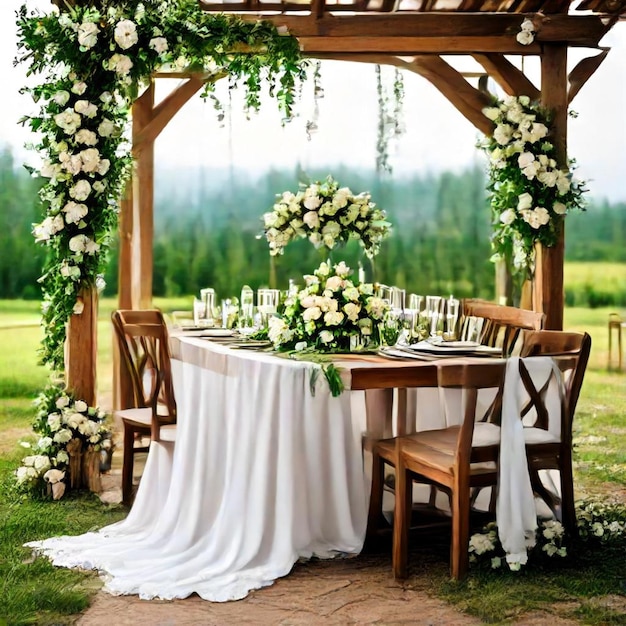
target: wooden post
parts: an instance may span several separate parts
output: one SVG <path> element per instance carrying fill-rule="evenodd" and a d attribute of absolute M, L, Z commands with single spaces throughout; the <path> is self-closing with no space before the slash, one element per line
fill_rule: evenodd
<path fill-rule="evenodd" d="M 96 363 L 97 341 L 97 291 L 94 285 L 84 288 L 80 293 L 78 300 L 82 300 L 83 308 L 82 312 L 71 316 L 68 325 L 66 351 L 66 382 L 67 386 L 77 399 L 83 400 L 90 406 L 96 406 Z"/>
<path fill-rule="evenodd" d="M 551 140 L 555 146 L 557 163 L 561 166 L 567 166 L 567 109 L 568 97 L 567 88 L 568 84 L 567 71 L 567 46 L 562 44 L 545 44 L 541 58 L 541 69 L 542 75 L 541 96 L 542 104 L 553 112 Z M 533 309 L 546 314 L 545 329 L 559 330 L 563 329 L 564 295 L 563 277 L 564 261 L 564 228 L 561 222 L 557 244 L 551 248 L 536 246 L 535 278 L 533 282 Z"/>

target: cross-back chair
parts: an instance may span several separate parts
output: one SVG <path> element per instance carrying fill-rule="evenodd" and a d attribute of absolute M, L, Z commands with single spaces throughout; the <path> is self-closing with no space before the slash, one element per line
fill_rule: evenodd
<path fill-rule="evenodd" d="M 475 299 L 464 299 L 462 305 L 462 314 L 459 333 L 462 339 L 468 339 L 472 328 L 476 329 L 477 340 L 484 345 L 501 347 L 505 356 L 520 354 L 523 343 L 525 333 L 542 329 L 545 318 L 543 313 L 532 311 L 511 306 L 499 305 L 485 300 Z"/>
<path fill-rule="evenodd" d="M 554 356 L 564 375 L 564 388 L 566 405 L 559 424 L 551 423 L 546 414 L 538 414 L 534 426 L 536 436 L 538 428 L 549 434 L 539 438 L 526 436 L 526 450 L 534 490 L 549 506 L 557 518 L 561 520 L 570 533 L 576 532 L 572 461 L 572 433 L 574 416 L 591 350 L 591 336 L 587 333 L 544 330 L 527 333 L 522 350 L 522 356 Z M 539 474 L 540 470 L 559 470 L 560 478 L 560 495 L 551 493 L 542 482 Z"/>
<path fill-rule="evenodd" d="M 173 390 L 167 327 L 161 311 L 156 310 L 117 310 L 111 315 L 120 353 L 120 375 L 130 381 L 130 396 L 125 403 L 131 405 L 115 412 L 115 417 L 122 421 L 124 434 L 122 480 L 122 499 L 125 504 L 131 504 L 133 497 L 133 471 L 135 453 L 147 451 L 147 446 L 135 445 L 138 438 L 147 437 L 152 441 L 174 442 L 176 431 L 176 406 Z"/>

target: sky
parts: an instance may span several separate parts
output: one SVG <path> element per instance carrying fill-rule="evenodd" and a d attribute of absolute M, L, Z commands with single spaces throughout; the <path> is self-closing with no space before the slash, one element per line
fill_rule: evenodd
<path fill-rule="evenodd" d="M 374 169 L 376 154 L 377 100 L 374 65 L 325 61 L 321 69 L 324 98 L 314 101 L 311 81 L 304 86 L 295 119 L 283 127 L 277 105 L 269 97 L 265 99 L 260 113 L 246 119 L 240 95 L 236 92 L 229 106 L 225 80 L 218 82 L 218 92 L 229 112 L 224 123 L 219 124 L 211 102 L 195 97 L 177 114 L 156 142 L 157 167 L 232 166 L 261 173 L 271 167 L 291 167 L 298 163 L 305 169 L 327 167 L 329 174 L 338 163 L 369 170 Z M 612 49 L 607 58 L 573 101 L 571 109 L 579 115 L 569 120 L 568 153 L 579 164 L 575 176 L 587 181 L 591 197 L 626 202 L 626 21 L 617 24 L 600 43 Z M 457 171 L 485 161 L 475 146 L 481 135 L 428 81 L 410 72 L 404 72 L 405 93 L 403 112 L 404 134 L 390 145 L 390 160 L 395 176 L 435 173 L 444 170 Z M 16 122 L 24 113 L 35 112 L 33 103 L 18 91 L 25 81 L 25 67 L 13 67 L 15 52 L 15 12 L 24 0 L 0 0 L 0 75 L 3 87 L 3 104 L 0 119 L 0 141 L 11 146 L 16 159 L 35 163 L 35 156 L 22 146 L 33 137 Z M 163 97 L 178 84 L 178 80 L 157 80 L 157 98 Z M 569 50 L 569 70 L 586 54 L 591 55 L 594 51 Z M 316 121 L 319 130 L 307 139 L 306 123 L 314 118 L 315 104 L 320 109 Z M 524 68 L 538 86 L 538 63 L 531 59 Z M 27 7 L 49 10 L 50 0 L 26 0 Z M 461 70 L 476 70 L 477 66 L 461 66 L 459 58 L 449 60 Z M 392 70 L 384 67 L 384 76 L 391 78 Z"/>

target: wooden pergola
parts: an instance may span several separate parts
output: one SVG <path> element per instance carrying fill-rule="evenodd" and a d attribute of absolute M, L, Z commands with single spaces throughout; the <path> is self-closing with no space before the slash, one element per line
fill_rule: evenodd
<path fill-rule="evenodd" d="M 484 76 L 492 78 L 508 95 L 527 95 L 553 111 L 553 139 L 561 164 L 567 161 L 567 110 L 572 100 L 604 60 L 610 50 L 599 46 L 603 37 L 626 13 L 626 0 L 405 0 L 292 0 L 283 2 L 256 0 L 199 3 L 205 11 L 234 13 L 247 20 L 267 20 L 299 40 L 302 52 L 307 57 L 391 65 L 416 73 L 428 80 L 480 131 L 490 135 L 494 126 L 480 111 L 492 100 L 483 80 L 475 87 L 475 73 L 470 76 L 456 70 L 445 56 L 468 56 L 478 63 Z M 215 81 L 223 76 L 182 73 L 156 74 L 132 107 L 132 133 L 135 168 L 122 203 L 119 225 L 120 245 L 119 270 L 119 308 L 130 309 L 152 307 L 154 141 L 177 112 L 208 80 Z M 78 396 L 95 403 L 97 303 L 95 289 L 83 293 L 85 307 L 82 315 L 72 315 L 68 332 L 67 383 Z M 535 279 L 524 306 L 545 313 L 547 329 L 562 329 L 564 298 L 563 287 L 564 235 L 562 231 L 558 244 L 550 248 L 537 247 Z M 534 84 L 515 60 L 525 56 L 539 57 L 541 72 L 540 85 Z M 162 102 L 155 104 L 155 79 L 165 77 L 184 79 Z M 526 46 L 515 39 L 525 18 L 533 22 L 534 41 Z M 588 55 L 568 72 L 568 48 L 588 48 Z"/>

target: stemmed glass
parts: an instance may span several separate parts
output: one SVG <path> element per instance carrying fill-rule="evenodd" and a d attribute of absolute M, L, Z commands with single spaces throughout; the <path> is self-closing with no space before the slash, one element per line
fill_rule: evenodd
<path fill-rule="evenodd" d="M 445 339 L 454 339 L 456 335 L 456 326 L 458 318 L 460 301 L 452 296 L 446 301 L 446 318 Z"/>
<path fill-rule="evenodd" d="M 257 290 L 257 307 L 260 317 L 261 327 L 267 328 L 269 317 L 277 312 L 280 299 L 280 291 L 277 289 L 270 289 L 262 288 Z"/>
<path fill-rule="evenodd" d="M 441 315 L 441 311 L 440 311 L 442 299 L 440 296 L 432 296 L 426 295 L 426 305 L 425 309 L 426 315 L 429 321 L 431 338 L 437 336 L 437 332 Z"/>

